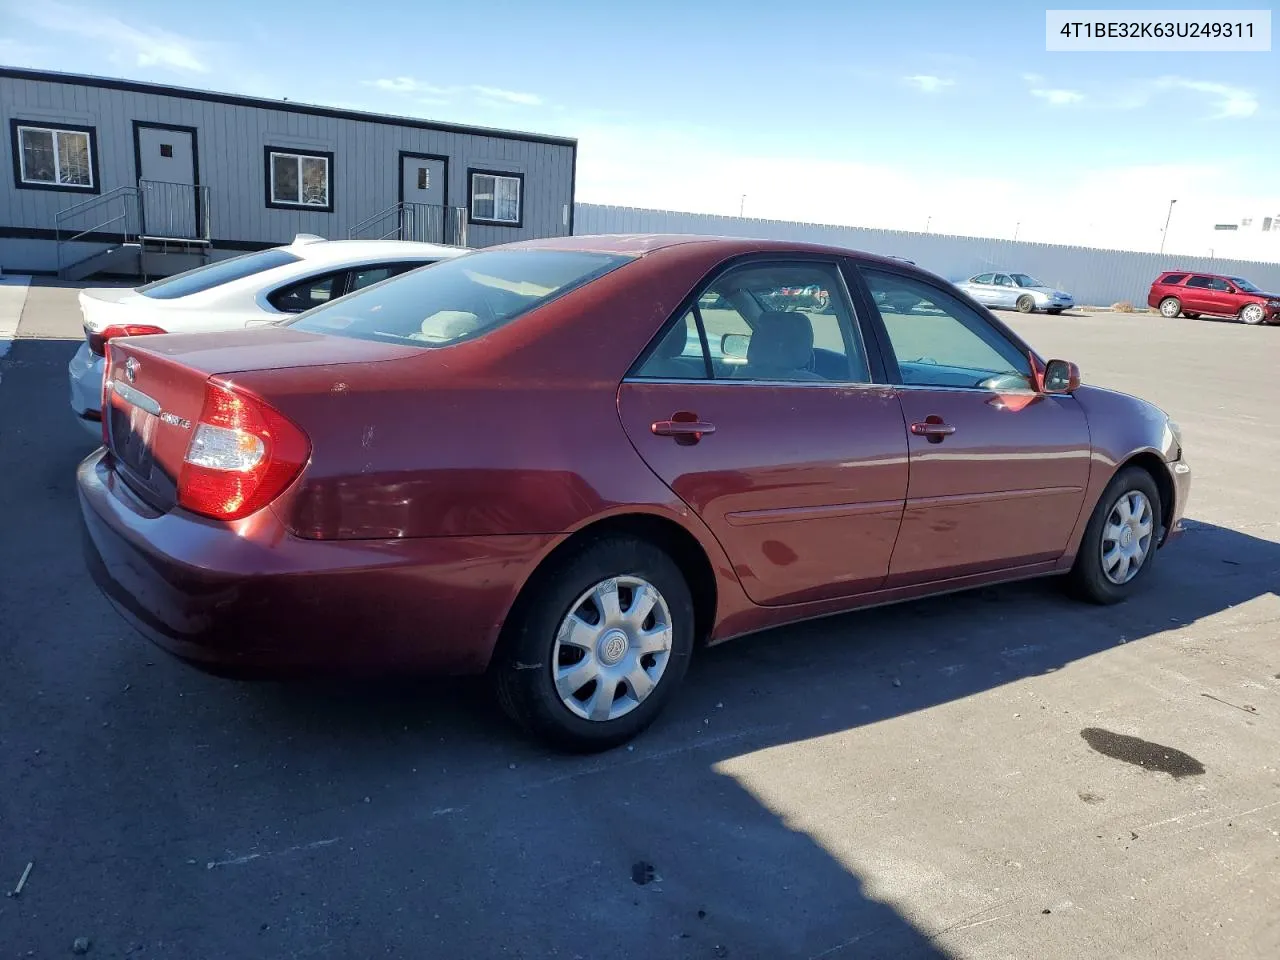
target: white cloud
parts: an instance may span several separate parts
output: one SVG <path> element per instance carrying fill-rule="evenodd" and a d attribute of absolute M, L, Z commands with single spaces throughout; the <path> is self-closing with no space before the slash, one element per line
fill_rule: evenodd
<path fill-rule="evenodd" d="M 478 85 L 470 88 L 476 93 L 489 99 L 518 105 L 535 106 L 540 106 L 543 102 L 542 98 L 536 94 Z"/>
<path fill-rule="evenodd" d="M 1222 83 L 1192 80 L 1178 77 L 1162 77 L 1156 83 L 1157 87 L 1164 90 L 1173 89 L 1188 90 L 1209 95 L 1217 111 L 1212 119 L 1246 118 L 1255 114 L 1259 107 L 1259 102 L 1255 93 L 1246 89 Z"/>
<path fill-rule="evenodd" d="M 905 77 L 904 80 L 922 92 L 928 94 L 935 93 L 947 87 L 954 86 L 955 80 L 924 74 Z"/>
<path fill-rule="evenodd" d="M 138 27 L 95 10 L 67 5 L 49 0 L 30 5 L 10 5 L 6 7 L 6 14 L 20 18 L 44 30 L 75 35 L 107 45 L 112 58 L 130 60 L 137 67 L 161 67 L 184 72 L 206 73 L 210 70 L 198 53 L 199 45 L 196 41 L 168 31 L 152 27 Z"/>
<path fill-rule="evenodd" d="M 402 76 L 393 78 L 383 78 L 370 81 L 363 81 L 364 85 L 372 86 L 385 91 L 400 94 L 415 94 L 419 93 L 435 96 L 447 95 L 456 91 L 460 88 L 454 87 L 448 88 L 432 85 L 408 76 Z"/>
<path fill-rule="evenodd" d="M 1032 88 L 1030 91 L 1031 95 L 1045 100 L 1052 105 L 1061 106 L 1082 101 L 1085 95 L 1080 92 L 1068 89 L 1058 89 Z"/>

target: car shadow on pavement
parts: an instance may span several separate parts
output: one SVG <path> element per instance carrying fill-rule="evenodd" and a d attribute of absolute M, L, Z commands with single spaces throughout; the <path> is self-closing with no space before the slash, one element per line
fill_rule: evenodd
<path fill-rule="evenodd" d="M 239 683 L 209 678 L 168 658 L 131 632 L 97 594 L 80 560 L 73 467 L 94 445 L 66 410 L 62 369 L 73 348 L 65 343 L 20 342 L 0 364 L 0 472 L 4 501 L 23 505 L 1 547 L 0 621 L 13 625 L 0 656 L 0 697 L 19 724 L 0 739 L 0 769 L 16 771 L 0 798 L 0 864 L 40 862 L 27 893 L 0 906 L 6 945 L 44 955 L 62 950 L 83 930 L 106 956 L 123 956 L 140 947 L 202 957 L 333 956 L 667 958 L 942 958 L 955 956 L 957 934 L 1014 912 L 1018 923 L 1048 922 L 1048 907 L 993 888 L 943 894 L 930 861 L 907 863 L 915 885 L 886 887 L 866 851 L 898 843 L 866 796 L 896 776 L 882 751 L 864 757 L 859 733 L 1056 671 L 1215 615 L 1277 589 L 1280 545 L 1200 522 L 1164 554 L 1147 590 L 1124 606 L 1101 608 L 1075 604 L 1046 581 L 986 589 L 777 629 L 703 651 L 664 717 L 632 746 L 585 758 L 554 755 L 512 732 L 477 682 Z M 806 790 L 820 829 L 799 826 L 774 797 Z M 1088 747 L 1075 737 L 1042 745 L 1066 757 Z M 978 796 L 955 796 L 949 816 L 982 805 Z M 928 746 L 904 739 L 902 764 Z"/>

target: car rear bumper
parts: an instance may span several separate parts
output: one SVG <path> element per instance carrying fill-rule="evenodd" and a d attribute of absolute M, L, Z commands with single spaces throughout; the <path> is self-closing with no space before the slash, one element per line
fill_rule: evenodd
<path fill-rule="evenodd" d="M 207 521 L 179 511 L 158 513 L 136 498 L 109 466 L 110 454 L 101 448 L 82 462 L 77 473 L 86 562 L 99 588 L 132 626 L 170 653 L 214 674 L 245 676 L 411 672 L 457 674 L 480 673 L 486 668 L 504 617 L 528 573 L 556 538 L 545 535 L 362 541 L 310 541 L 291 536 L 268 509 L 234 525 Z"/>
<path fill-rule="evenodd" d="M 93 354 L 89 349 L 87 342 L 82 342 L 68 366 L 70 404 L 74 414 L 86 428 L 96 436 L 100 436 L 101 398 L 104 369 L 104 358 Z"/>

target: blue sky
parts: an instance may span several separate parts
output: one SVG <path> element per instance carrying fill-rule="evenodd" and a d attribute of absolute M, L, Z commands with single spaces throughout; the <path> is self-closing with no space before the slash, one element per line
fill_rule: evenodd
<path fill-rule="evenodd" d="M 580 139 L 579 200 L 713 212 L 758 216 L 1005 236 L 1154 249 L 1170 198 L 1179 199 L 1169 243 L 1188 252 L 1234 239 L 1210 231 L 1212 222 L 1280 214 L 1280 71 L 1276 54 L 1045 53 L 1044 4 L 801 0 L 767 4 L 657 0 L 641 4 L 491 0 L 483 5 L 390 1 L 360 7 L 331 0 L 221 0 L 215 7 L 137 0 L 0 0 L 0 62 L 134 78 L 242 93 L 576 136 Z M 1242 6 L 1199 2 L 1198 8 Z"/>

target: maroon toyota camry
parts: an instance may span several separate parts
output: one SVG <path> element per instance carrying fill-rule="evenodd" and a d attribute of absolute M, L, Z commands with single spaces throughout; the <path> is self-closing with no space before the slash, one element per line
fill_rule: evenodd
<path fill-rule="evenodd" d="M 567 237 L 488 248 L 369 287 L 271 327 L 219 334 L 160 335 L 111 341 L 104 388 L 104 444 L 77 471 L 88 558 L 98 584 L 133 626 L 174 654 L 211 672 L 243 675 L 372 670 L 490 673 L 510 715 L 554 744 L 587 749 L 617 745 L 647 727 L 674 693 L 696 647 L 787 622 L 992 582 L 1058 574 L 1088 601 L 1116 603 L 1149 579 L 1160 548 L 1178 532 L 1190 482 L 1177 426 L 1152 404 L 1081 383 L 1072 363 L 1043 358 L 988 312 L 941 279 L 901 261 L 813 245 L 683 236 Z"/>

